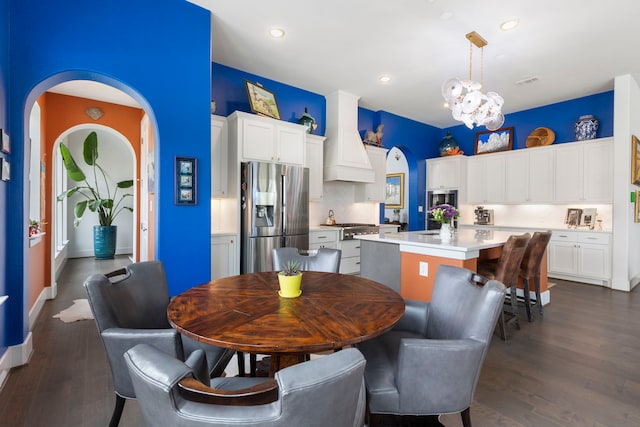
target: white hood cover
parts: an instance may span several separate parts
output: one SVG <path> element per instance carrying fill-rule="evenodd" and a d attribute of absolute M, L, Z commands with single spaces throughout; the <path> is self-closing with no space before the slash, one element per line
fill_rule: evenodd
<path fill-rule="evenodd" d="M 326 140 L 324 147 L 324 181 L 344 181 L 373 183 L 375 179 L 375 174 L 368 155 L 357 128 L 358 122 L 357 118 L 358 96 L 339 90 L 326 96 L 327 119 Z"/>

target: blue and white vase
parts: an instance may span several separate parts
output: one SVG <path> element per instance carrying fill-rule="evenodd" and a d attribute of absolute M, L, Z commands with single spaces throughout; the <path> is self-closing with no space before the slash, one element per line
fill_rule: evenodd
<path fill-rule="evenodd" d="M 592 115 L 583 115 L 585 116 L 580 116 L 578 120 L 575 124 L 575 128 L 576 140 L 578 141 L 594 139 L 596 138 L 596 134 L 599 124 L 598 120 Z"/>

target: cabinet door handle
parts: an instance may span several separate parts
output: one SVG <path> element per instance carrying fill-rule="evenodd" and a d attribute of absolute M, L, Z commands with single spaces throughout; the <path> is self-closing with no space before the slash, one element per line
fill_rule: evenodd
<path fill-rule="evenodd" d="M 360 264 L 360 263 L 359 261 L 354 264 L 358 265 Z"/>
<path fill-rule="evenodd" d="M 317 239 L 323 239 L 327 238 L 327 236 L 317 236 Z"/>
<path fill-rule="evenodd" d="M 593 237 L 587 237 L 587 239 L 592 240 L 597 240 L 597 238 Z"/>
<path fill-rule="evenodd" d="M 357 246 L 354 248 L 359 249 L 360 249 L 360 246 Z"/>

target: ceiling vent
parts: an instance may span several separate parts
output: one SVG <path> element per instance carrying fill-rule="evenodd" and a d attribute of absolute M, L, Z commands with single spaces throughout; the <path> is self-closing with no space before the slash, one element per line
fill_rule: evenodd
<path fill-rule="evenodd" d="M 516 82 L 517 85 L 524 85 L 533 83 L 539 80 L 540 79 L 536 76 L 528 76 L 530 77 L 526 77 Z"/>

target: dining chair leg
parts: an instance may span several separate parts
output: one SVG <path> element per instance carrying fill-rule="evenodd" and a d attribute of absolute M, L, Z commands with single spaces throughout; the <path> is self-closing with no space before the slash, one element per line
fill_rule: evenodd
<path fill-rule="evenodd" d="M 123 410 L 125 403 L 126 403 L 126 399 L 116 394 L 116 400 L 114 410 L 108 427 L 118 427 L 119 423 Z"/>
<path fill-rule="evenodd" d="M 514 317 L 514 323 L 516 327 L 516 329 L 520 330 L 520 327 L 518 319 L 517 296 L 517 287 L 515 284 L 511 286 L 511 292 L 510 297 L 511 303 L 512 313 Z"/>
<path fill-rule="evenodd" d="M 543 307 L 541 299 L 540 281 L 540 277 L 539 276 L 535 276 L 534 278 L 534 282 L 536 299 L 536 304 L 538 305 L 538 309 L 540 316 L 543 316 Z"/>
<path fill-rule="evenodd" d="M 250 353 L 250 377 L 256 377 L 257 371 L 257 358 L 256 354 L 252 353 Z"/>
<path fill-rule="evenodd" d="M 237 350 L 236 354 L 238 365 L 238 376 L 243 378 L 246 374 L 245 373 L 245 362 L 244 353 Z"/>
<path fill-rule="evenodd" d="M 533 322 L 533 317 L 531 311 L 531 305 L 529 283 L 529 279 L 527 278 L 523 278 L 523 284 L 524 300 L 527 318 L 529 322 Z"/>
<path fill-rule="evenodd" d="M 501 311 L 501 312 L 498 319 L 496 327 L 498 334 L 503 341 L 507 341 L 506 329 L 505 324 L 504 315 L 504 311 Z"/>
<path fill-rule="evenodd" d="M 461 413 L 462 422 L 464 427 L 472 427 L 470 415 L 470 407 L 469 407 L 464 410 Z"/>

